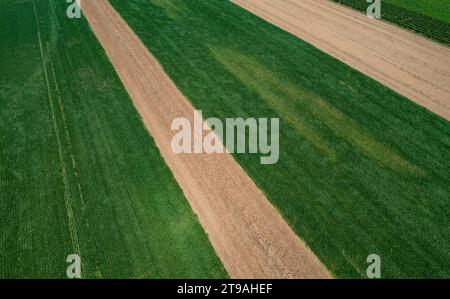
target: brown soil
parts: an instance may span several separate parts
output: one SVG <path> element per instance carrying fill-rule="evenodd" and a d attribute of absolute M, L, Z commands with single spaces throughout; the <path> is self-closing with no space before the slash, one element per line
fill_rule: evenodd
<path fill-rule="evenodd" d="M 304 40 L 355 69 L 374 79 L 400 94 L 421 105 L 444 118 L 450 121 L 450 49 L 383 21 L 370 19 L 365 15 L 327 0 L 231 0 L 235 3 L 279 27 Z"/>
<path fill-rule="evenodd" d="M 190 204 L 208 235 L 210 242 L 232 278 L 329 278 L 330 274 L 315 256 L 296 235 L 230 154 L 173 154 L 170 144 L 174 133 L 170 130 L 172 120 L 178 117 L 185 117 L 193 122 L 194 108 L 170 80 L 155 59 L 106 0 L 89 0 L 82 2 L 82 8 L 93 30 L 119 75 L 139 113 Z"/>

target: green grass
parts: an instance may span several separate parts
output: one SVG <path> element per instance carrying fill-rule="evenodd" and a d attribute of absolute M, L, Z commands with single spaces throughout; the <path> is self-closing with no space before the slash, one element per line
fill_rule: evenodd
<path fill-rule="evenodd" d="M 445 45 L 450 46 L 450 0 L 382 0 L 382 4 L 381 8 L 382 18 L 385 20 L 432 39 Z M 340 3 L 365 13 L 370 4 L 365 0 L 331 0 Z"/>
<path fill-rule="evenodd" d="M 0 218 L 0 278 L 48 278 L 65 277 L 68 254 L 79 253 L 82 264 L 82 277 L 87 278 L 165 278 L 226 277 L 227 275 L 196 218 L 137 113 L 115 72 L 84 18 L 80 20 L 66 18 L 65 12 L 67 5 L 65 1 L 47 0 L 1 0 L 0 5 Z"/>
<path fill-rule="evenodd" d="M 130 1 L 110 0 L 159 61 L 178 87 L 197 109 L 202 109 L 205 118 L 210 117 L 280 117 L 280 161 L 273 165 L 260 165 L 259 155 L 234 154 L 237 160 L 289 223 L 333 273 L 339 277 L 365 277 L 368 255 L 375 252 L 382 258 L 382 277 L 450 277 L 450 219 L 447 214 L 450 209 L 450 160 L 450 126 L 448 122 L 291 35 L 269 24 L 228 1 L 181 0 L 163 1 L 140 0 Z"/>

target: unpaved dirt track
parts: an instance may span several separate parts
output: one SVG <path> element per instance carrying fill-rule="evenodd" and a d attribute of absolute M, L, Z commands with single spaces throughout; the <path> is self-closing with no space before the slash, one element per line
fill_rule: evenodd
<path fill-rule="evenodd" d="M 145 124 L 155 141 L 163 156 L 208 235 L 212 245 L 232 278 L 331 278 L 329 273 L 315 256 L 295 234 L 230 154 L 187 154 L 177 155 L 172 152 L 170 145 L 174 132 L 170 130 L 172 120 L 178 117 L 185 117 L 193 122 L 194 109 L 188 101 L 177 89 L 154 58 L 126 24 L 106 0 L 84 0 L 81 5 L 86 17 L 125 86 Z"/>
<path fill-rule="evenodd" d="M 304 40 L 355 69 L 374 79 L 400 94 L 421 105 L 444 118 L 450 121 L 450 49 L 390 24 L 377 20 L 370 19 L 365 15 L 327 0 L 230 0 L 233 2 L 259 16 L 267 21 Z"/>

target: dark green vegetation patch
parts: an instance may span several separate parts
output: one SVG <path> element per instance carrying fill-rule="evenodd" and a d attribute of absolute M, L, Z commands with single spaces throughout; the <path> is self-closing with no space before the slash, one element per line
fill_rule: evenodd
<path fill-rule="evenodd" d="M 422 0 L 408 0 L 409 4 L 404 4 L 405 1 L 391 0 L 392 4 L 382 0 L 382 18 L 388 21 L 444 44 L 450 46 L 450 0 L 430 0 L 426 1 Z M 366 0 L 332 0 L 334 1 L 348 6 L 357 10 L 365 13 L 369 5 Z M 420 9 L 427 11 L 429 6 L 435 9 L 427 14 L 420 13 Z M 437 19 L 438 15 L 443 19 Z M 440 2 L 439 6 L 434 3 Z M 447 22 L 443 20 L 446 17 Z M 414 1 L 414 5 L 410 3 Z"/>
<path fill-rule="evenodd" d="M 0 278 L 19 278 L 66 277 L 67 255 L 75 253 L 81 257 L 82 278 L 127 278 L 222 277 L 226 275 L 205 234 L 140 119 L 114 70 L 85 20 L 66 18 L 66 1 L 54 0 L 18 0 L 14 1 L 0 0 L 0 254 Z"/>
<path fill-rule="evenodd" d="M 382 262 L 382 277 L 450 277 L 450 172 L 450 124 L 446 121 L 295 37 L 271 25 L 228 1 L 191 0 L 187 1 L 138 0 L 132 1 L 110 0 L 163 66 L 165 70 L 197 109 L 202 109 L 204 117 L 219 117 L 224 121 L 226 117 L 280 117 L 280 161 L 274 165 L 260 165 L 259 155 L 234 155 L 237 160 L 289 223 L 337 277 L 366 277 L 367 256 L 373 253 L 380 255 Z"/>

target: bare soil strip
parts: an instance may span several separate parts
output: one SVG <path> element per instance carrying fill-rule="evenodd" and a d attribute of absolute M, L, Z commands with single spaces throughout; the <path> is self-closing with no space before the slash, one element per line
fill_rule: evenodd
<path fill-rule="evenodd" d="M 327 0 L 230 0 L 233 2 L 286 31 L 304 40 L 355 69 L 374 79 L 400 94 L 421 105 L 444 118 L 450 121 L 450 49 L 390 24 L 377 20 L 373 20 L 362 14 Z"/>
<path fill-rule="evenodd" d="M 172 120 L 178 117 L 185 117 L 193 123 L 194 108 L 175 86 L 154 58 L 127 25 L 106 0 L 91 0 L 82 2 L 82 8 L 93 30 L 106 52 L 131 97 L 133 102 L 185 195 L 208 235 L 213 247 L 232 278 L 327 278 L 332 277 L 317 258 L 296 235 L 230 154 L 187 154 L 177 155 L 172 152 L 170 145 L 173 133 L 170 128 Z"/>

